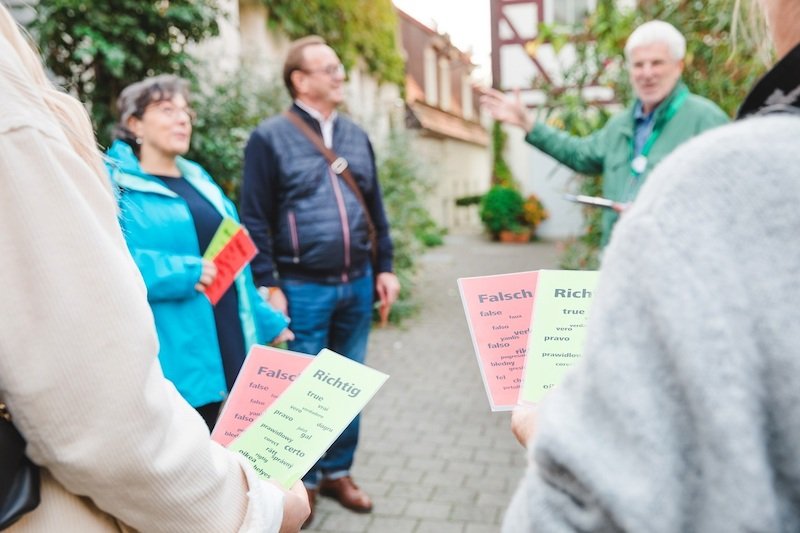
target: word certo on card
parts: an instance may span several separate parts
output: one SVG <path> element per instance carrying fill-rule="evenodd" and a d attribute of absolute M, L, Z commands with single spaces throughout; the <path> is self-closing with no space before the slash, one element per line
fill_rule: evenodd
<path fill-rule="evenodd" d="M 520 403 L 529 404 L 538 403 L 546 393 L 560 382 L 567 370 L 577 362 L 582 355 L 586 330 L 586 325 L 599 272 L 592 271 L 541 270 L 537 281 L 536 296 L 528 341 L 527 353 L 520 396 Z"/>
<path fill-rule="evenodd" d="M 503 411 L 512 409 L 518 403 L 532 311 L 536 295 L 537 271 L 464 278 L 459 278 L 458 284 L 476 356 L 486 392 L 492 411 Z"/>
<path fill-rule="evenodd" d="M 212 439 L 225 446 L 235 439 L 277 399 L 313 360 L 313 356 L 266 346 L 254 345 L 250 350 L 240 371 L 211 434 Z"/>
<path fill-rule="evenodd" d="M 388 375 L 346 358 L 328 349 L 323 349 L 285 391 L 237 438 L 227 446 L 247 458 L 261 478 L 275 481 L 288 489 L 305 475 L 387 380 Z"/>
<path fill-rule="evenodd" d="M 241 225 L 232 218 L 224 218 L 214 235 L 205 253 L 203 258 L 214 263 L 217 269 L 217 274 L 213 281 L 205 290 L 205 295 L 214 306 L 233 283 L 235 279 L 257 254 L 257 249 L 249 235 Z"/>

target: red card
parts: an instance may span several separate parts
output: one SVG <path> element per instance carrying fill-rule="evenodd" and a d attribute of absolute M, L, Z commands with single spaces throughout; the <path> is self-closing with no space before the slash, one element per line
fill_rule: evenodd
<path fill-rule="evenodd" d="M 213 282 L 205 289 L 205 294 L 214 306 L 225 293 L 239 274 L 256 255 L 258 251 L 252 240 L 244 229 L 240 228 L 216 256 L 213 261 L 217 268 L 217 274 Z"/>
<path fill-rule="evenodd" d="M 265 346 L 253 345 L 238 375 L 228 399 L 212 432 L 211 438 L 225 447 L 237 437 L 273 403 L 278 397 L 313 360 L 312 356 Z"/>

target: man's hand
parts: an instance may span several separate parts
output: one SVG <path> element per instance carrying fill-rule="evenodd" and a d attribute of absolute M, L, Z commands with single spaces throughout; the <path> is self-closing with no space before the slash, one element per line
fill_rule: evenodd
<path fill-rule="evenodd" d="M 618 213 L 621 214 L 627 210 L 631 205 L 631 203 L 630 202 L 624 203 L 616 202 L 612 205 L 612 209 Z"/>
<path fill-rule="evenodd" d="M 211 285 L 217 274 L 217 267 L 213 262 L 203 259 L 202 262 L 202 268 L 200 277 L 195 286 L 195 290 L 199 292 L 205 292 L 206 288 Z"/>
<path fill-rule="evenodd" d="M 531 131 L 534 126 L 534 121 L 529 117 L 526 109 L 521 100 L 519 89 L 515 89 L 513 99 L 504 93 L 491 88 L 479 87 L 481 93 L 480 100 L 480 105 L 490 113 L 493 119 L 499 121 L 522 128 L 526 133 Z"/>
<path fill-rule="evenodd" d="M 513 433 L 522 446 L 527 448 L 535 433 L 536 427 L 536 408 L 529 406 L 516 406 L 512 412 L 511 421 L 511 428 Z"/>
<path fill-rule="evenodd" d="M 292 485 L 290 490 L 285 492 L 284 498 L 283 515 L 283 520 L 279 532 L 282 533 L 294 533 L 298 532 L 310 513 L 310 509 L 307 492 L 301 480 Z"/>
<path fill-rule="evenodd" d="M 400 284 L 396 275 L 391 272 L 382 272 L 377 275 L 375 286 L 376 287 L 376 291 L 380 300 L 381 306 L 391 306 L 396 300 L 399 295 L 400 289 Z"/>

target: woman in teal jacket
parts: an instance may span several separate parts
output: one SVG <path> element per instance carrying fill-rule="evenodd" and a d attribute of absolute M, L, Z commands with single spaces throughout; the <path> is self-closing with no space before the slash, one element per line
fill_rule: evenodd
<path fill-rule="evenodd" d="M 287 318 L 270 307 L 257 293 L 248 266 L 214 307 L 203 293 L 216 276 L 215 264 L 201 258 L 216 229 L 226 216 L 238 220 L 235 207 L 200 165 L 180 157 L 189 149 L 193 114 L 188 105 L 188 90 L 186 81 L 171 75 L 163 75 L 137 82 L 123 90 L 118 101 L 120 120 L 114 142 L 107 155 L 112 180 L 119 190 L 120 221 L 130 250 L 146 284 L 160 343 L 159 358 L 165 375 L 212 428 L 220 406 L 233 384 L 249 347 L 256 343 L 279 342 L 291 339 Z"/>

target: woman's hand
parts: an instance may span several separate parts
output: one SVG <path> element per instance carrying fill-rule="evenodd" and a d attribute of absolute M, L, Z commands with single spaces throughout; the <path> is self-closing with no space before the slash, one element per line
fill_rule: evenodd
<path fill-rule="evenodd" d="M 294 533 L 298 532 L 310 513 L 310 508 L 307 491 L 302 482 L 298 481 L 292 486 L 290 490 L 285 492 L 284 498 L 283 515 L 283 520 L 279 532 L 282 533 Z"/>
<path fill-rule="evenodd" d="M 536 427 L 536 408 L 529 406 L 516 406 L 512 412 L 511 421 L 511 428 L 513 433 L 522 446 L 527 448 L 535 433 Z"/>
<path fill-rule="evenodd" d="M 206 288 L 213 282 L 217 274 L 217 267 L 213 262 L 203 259 L 202 262 L 202 268 L 200 277 L 194 288 L 199 292 L 205 292 Z"/>
<path fill-rule="evenodd" d="M 284 342 L 291 341 L 295 339 L 295 335 L 293 333 L 289 328 L 285 328 L 272 340 L 271 345 L 278 345 Z"/>
<path fill-rule="evenodd" d="M 282 290 L 278 287 L 262 287 L 258 287 L 258 291 L 262 298 L 274 309 L 282 313 L 283 315 L 288 317 L 288 300 Z"/>

